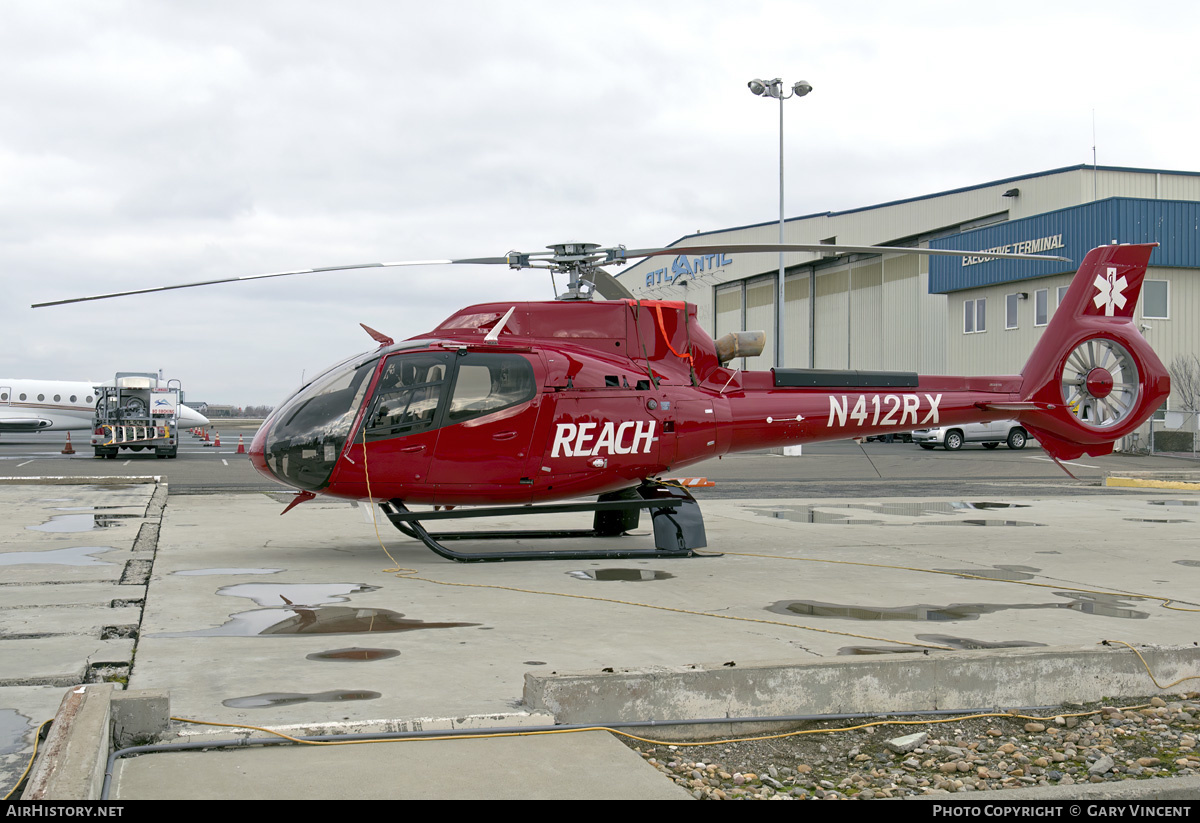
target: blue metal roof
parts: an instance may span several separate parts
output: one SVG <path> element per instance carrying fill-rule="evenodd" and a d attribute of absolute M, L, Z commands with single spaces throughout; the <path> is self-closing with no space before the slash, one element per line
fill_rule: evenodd
<path fill-rule="evenodd" d="M 929 293 L 941 293 L 1024 280 L 1075 271 L 1086 253 L 1095 247 L 1112 243 L 1160 243 L 1150 257 L 1150 266 L 1200 268 L 1200 202 L 1128 198 L 1110 198 L 1095 202 L 1001 223 L 949 236 L 930 242 L 932 248 L 1041 253 L 1069 257 L 1073 263 L 941 257 L 930 257 Z"/>

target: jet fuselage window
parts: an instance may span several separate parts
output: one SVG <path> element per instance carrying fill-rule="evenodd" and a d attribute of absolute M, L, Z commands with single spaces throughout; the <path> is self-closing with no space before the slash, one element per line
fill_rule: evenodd
<path fill-rule="evenodd" d="M 37 399 L 39 402 L 44 401 L 45 397 L 44 394 L 38 394 Z"/>

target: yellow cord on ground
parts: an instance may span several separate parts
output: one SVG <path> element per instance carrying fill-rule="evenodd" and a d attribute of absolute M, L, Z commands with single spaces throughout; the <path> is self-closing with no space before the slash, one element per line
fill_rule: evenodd
<path fill-rule="evenodd" d="M 42 731 L 47 725 L 53 722 L 53 717 L 39 725 L 37 732 L 34 737 L 34 748 L 26 767 L 22 774 L 14 786 L 8 793 L 4 795 L 3 800 L 7 802 L 27 778 L 37 757 L 38 747 L 39 742 Z"/>
<path fill-rule="evenodd" d="M 1165 690 L 1185 681 L 1200 679 L 1200 675 L 1196 676 L 1187 676 L 1176 680 L 1168 684 L 1160 684 L 1152 672 L 1147 662 L 1137 649 L 1127 642 L 1119 640 L 1104 640 L 1104 644 L 1116 643 L 1127 647 L 1138 657 L 1154 685 L 1161 690 Z"/>

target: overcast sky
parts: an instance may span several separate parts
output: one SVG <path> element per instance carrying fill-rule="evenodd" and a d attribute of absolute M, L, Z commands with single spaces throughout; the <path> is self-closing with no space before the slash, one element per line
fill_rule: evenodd
<path fill-rule="evenodd" d="M 181 379 L 192 401 L 276 405 L 308 374 L 374 344 L 356 324 L 361 321 L 398 339 L 420 334 L 468 302 L 551 297 L 546 273 L 466 266 L 309 275 L 32 310 L 30 303 L 146 286 L 345 263 L 493 255 L 575 240 L 640 247 L 665 245 L 686 234 L 777 219 L 778 105 L 746 90 L 753 77 L 809 81 L 813 94 L 785 104 L 788 215 L 851 208 L 1092 161 L 1094 109 L 1100 164 L 1199 171 L 1200 6 L 1183 2 L 1009 2 L 1001 4 L 917 2 L 505 2 L 314 0 L 231 2 L 0 0 L 0 266 L 5 298 L 0 316 L 0 377 L 105 380 L 116 371 L 158 370 Z"/>

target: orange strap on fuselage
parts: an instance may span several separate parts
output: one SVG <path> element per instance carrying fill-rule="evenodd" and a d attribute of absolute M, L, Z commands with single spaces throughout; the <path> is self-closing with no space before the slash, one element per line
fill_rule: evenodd
<path fill-rule="evenodd" d="M 665 324 L 662 311 L 664 301 L 646 301 L 651 302 L 656 312 L 658 327 L 663 336 L 670 351 L 681 359 L 691 362 L 695 359 L 692 353 L 682 354 L 675 350 L 665 330 Z M 675 306 L 668 303 L 673 309 Z M 687 322 L 686 313 L 685 315 L 685 322 Z"/>

